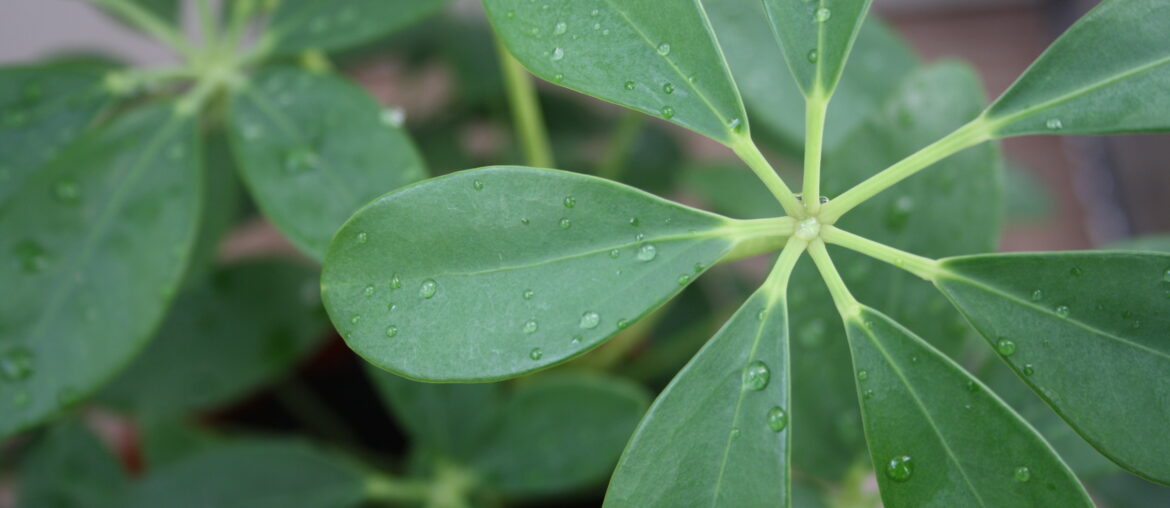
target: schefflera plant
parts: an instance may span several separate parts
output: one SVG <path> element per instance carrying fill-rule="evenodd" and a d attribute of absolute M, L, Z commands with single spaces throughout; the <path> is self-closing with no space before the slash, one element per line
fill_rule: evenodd
<path fill-rule="evenodd" d="M 959 128 L 839 194 L 821 198 L 821 168 L 826 112 L 870 1 L 763 0 L 776 45 L 772 58 L 785 59 L 806 101 L 802 194 L 788 188 L 753 142 L 745 109 L 700 1 L 484 0 L 488 16 L 504 45 L 534 74 L 557 84 L 676 123 L 730 147 L 755 173 L 787 213 L 774 219 L 736 220 L 680 205 L 613 182 L 563 171 L 517 167 L 482 168 L 428 180 L 380 197 L 352 216 L 330 244 L 321 281 L 326 308 L 351 348 L 376 365 L 408 378 L 436 382 L 482 382 L 509 378 L 560 364 L 595 347 L 681 290 L 713 264 L 780 249 L 767 280 L 661 392 L 627 445 L 607 491 L 606 506 L 769 506 L 790 505 L 792 428 L 787 287 L 795 264 L 807 251 L 827 286 L 847 332 L 866 438 L 884 503 L 889 506 L 1092 506 L 1081 484 L 1043 438 L 979 380 L 904 326 L 853 297 L 825 246 L 836 245 L 884 261 L 933 283 L 1030 387 L 1095 448 L 1126 469 L 1155 482 L 1170 483 L 1170 443 L 1163 437 L 1170 401 L 1162 374 L 1170 370 L 1170 255 L 1116 251 L 972 255 L 931 260 L 843 230 L 837 221 L 881 192 L 960 151 L 1007 137 L 1032 134 L 1090 134 L 1170 130 L 1170 100 L 1161 87 L 1170 77 L 1170 4 L 1159 0 L 1106 0 L 1067 31 L 1002 96 Z M 907 209 L 906 215 L 947 212 Z"/>

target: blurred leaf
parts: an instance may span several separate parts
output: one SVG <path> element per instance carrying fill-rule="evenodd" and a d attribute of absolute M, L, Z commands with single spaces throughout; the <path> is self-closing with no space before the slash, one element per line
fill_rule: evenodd
<path fill-rule="evenodd" d="M 706 206 L 721 213 L 737 218 L 751 219 L 781 216 L 785 213 L 777 201 L 761 184 L 759 178 L 745 168 L 731 165 L 688 166 L 681 171 L 682 188 L 688 193 L 692 193 L 701 198 Z"/>
<path fill-rule="evenodd" d="M 424 166 L 406 132 L 389 120 L 375 101 L 361 89 L 340 78 L 313 74 L 293 68 L 278 68 L 265 71 L 235 93 L 231 103 L 230 126 L 233 148 L 245 182 L 265 214 L 300 250 L 320 261 L 334 233 L 354 211 L 374 197 L 425 177 Z"/>
<path fill-rule="evenodd" d="M 1123 473 L 1096 480 L 1089 484 L 1096 499 L 1100 500 L 1102 508 L 1164 508 L 1170 505 L 1170 488 L 1150 482 L 1127 473 Z"/>
<path fill-rule="evenodd" d="M 199 285 L 215 269 L 220 252 L 221 243 L 243 213 L 244 197 L 237 175 L 237 169 L 227 142 L 226 131 L 215 129 L 205 134 L 203 152 L 204 197 L 198 235 L 185 279 L 185 286 Z"/>
<path fill-rule="evenodd" d="M 167 103 L 123 115 L 108 126 L 89 133 L 43 169 L 30 176 L 12 200 L 0 206 L 0 231 L 4 231 L 0 252 L 7 258 L 0 266 L 0 278 L 7 286 L 0 299 L 0 373 L 7 382 L 0 384 L 0 435 L 7 435 L 41 421 L 98 389 L 126 365 L 140 350 L 161 321 L 184 272 L 197 231 L 202 177 L 199 170 L 195 118 L 176 113 L 173 106 Z"/>
<path fill-rule="evenodd" d="M 300 442 L 273 439 L 232 443 L 207 450 L 152 472 L 133 488 L 124 506 L 128 508 L 204 508 L 208 507 L 225 508 L 340 508 L 357 506 L 365 500 L 365 471 L 347 460 Z"/>
<path fill-rule="evenodd" d="M 285 55 L 307 50 L 318 50 L 331 51 L 347 48 L 374 40 L 410 25 L 436 12 L 447 4 L 448 0 L 307 0 L 281 0 L 269 23 L 268 32 L 274 38 L 275 54 Z"/>
<path fill-rule="evenodd" d="M 139 444 L 146 470 L 155 470 L 184 459 L 188 457 L 220 445 L 219 438 L 189 422 L 183 420 L 179 417 L 147 417 L 138 419 L 138 432 Z"/>
<path fill-rule="evenodd" d="M 104 400 L 142 415 L 167 416 L 224 406 L 252 392 L 286 373 L 315 349 L 326 336 L 328 325 L 317 294 L 318 277 L 315 269 L 288 262 L 270 260 L 248 262 L 220 269 L 206 282 L 182 294 L 177 300 L 155 339 L 142 354 L 103 394 Z"/>
<path fill-rule="evenodd" d="M 105 70 L 88 65 L 66 64 L 0 67 L 0 208 L 8 203 L 34 173 L 80 136 L 108 106 L 111 100 L 104 87 Z"/>
<path fill-rule="evenodd" d="M 1133 238 L 1114 243 L 1110 247 L 1117 250 L 1152 251 L 1155 252 L 1170 252 L 1170 235 L 1149 235 L 1147 236 Z"/>
<path fill-rule="evenodd" d="M 1013 223 L 1036 221 L 1044 220 L 1053 214 L 1055 198 L 1046 186 L 1028 169 L 1016 164 L 1008 163 L 1005 167 L 1004 175 L 1005 207 L 1004 217 L 1006 222 Z"/>
<path fill-rule="evenodd" d="M 21 506 L 31 508 L 117 508 L 127 488 L 128 480 L 120 462 L 109 449 L 78 420 L 66 419 L 52 426 L 34 442 L 20 468 L 20 485 L 18 497 Z"/>

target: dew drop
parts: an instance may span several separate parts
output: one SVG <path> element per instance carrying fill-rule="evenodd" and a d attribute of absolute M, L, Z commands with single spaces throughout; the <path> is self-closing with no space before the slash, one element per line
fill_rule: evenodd
<path fill-rule="evenodd" d="M 617 321 L 616 325 L 619 330 L 626 329 L 629 325 L 629 320 L 624 318 L 622 318 Z"/>
<path fill-rule="evenodd" d="M 774 432 L 781 432 L 787 427 L 788 421 L 788 417 L 785 411 L 779 407 L 774 407 L 767 412 L 767 426 Z"/>
<path fill-rule="evenodd" d="M 76 203 L 80 198 L 80 189 L 77 183 L 71 179 L 67 179 L 59 182 L 53 186 L 53 194 L 59 201 L 67 203 Z"/>
<path fill-rule="evenodd" d="M 399 289 L 403 286 L 400 278 L 398 274 L 394 274 L 391 278 L 390 283 L 390 289 Z"/>
<path fill-rule="evenodd" d="M 364 288 L 363 293 L 364 296 L 369 297 L 373 296 L 375 292 L 375 289 L 373 285 L 369 285 Z"/>
<path fill-rule="evenodd" d="M 1014 477 L 1016 481 L 1021 482 L 1028 482 L 1031 476 L 1029 467 L 1024 466 L 1020 466 L 1015 469 L 1014 473 Z"/>
<path fill-rule="evenodd" d="M 530 220 L 528 218 L 524 217 L 520 219 L 521 224 L 526 226 L 530 224 Z"/>
<path fill-rule="evenodd" d="M 576 336 L 574 336 L 571 340 L 571 345 L 576 345 L 580 344 L 583 339 L 583 337 L 579 335 Z"/>
<path fill-rule="evenodd" d="M 361 232 L 357 234 L 356 239 L 359 244 L 363 244 L 367 243 L 368 239 L 368 234 L 365 232 Z"/>
<path fill-rule="evenodd" d="M 565 55 L 564 51 L 561 47 L 556 47 L 552 52 L 550 56 L 550 60 L 554 61 L 559 61 L 564 59 Z"/>
<path fill-rule="evenodd" d="M 584 329 L 592 329 L 597 327 L 600 322 L 600 316 L 597 312 L 591 311 L 587 311 L 580 318 L 579 326 Z"/>
<path fill-rule="evenodd" d="M 1030 376 L 1034 374 L 1035 370 L 1033 365 L 1029 363 L 1030 364 L 1025 364 L 1023 371 L 1026 376 Z"/>
<path fill-rule="evenodd" d="M 633 81 L 626 81 L 624 84 L 624 88 L 631 91 L 635 89 L 637 84 Z"/>
<path fill-rule="evenodd" d="M 529 320 L 524 323 L 522 328 L 525 333 L 530 334 L 535 333 L 538 329 L 538 324 L 536 320 Z"/>
<path fill-rule="evenodd" d="M 437 292 L 438 288 L 437 282 L 432 279 L 427 279 L 421 283 L 419 290 L 419 296 L 425 299 L 429 299 L 435 296 Z"/>
<path fill-rule="evenodd" d="M 908 456 L 899 456 L 888 460 L 885 473 L 887 477 L 894 481 L 899 483 L 908 481 L 912 476 L 914 467 L 912 458 Z"/>
<path fill-rule="evenodd" d="M 1074 267 L 1070 269 L 1070 274 L 1073 276 L 1078 277 L 1084 274 L 1083 270 L 1079 267 Z"/>
<path fill-rule="evenodd" d="M 684 286 L 691 281 L 691 276 L 688 274 L 683 274 L 678 277 L 677 281 L 680 286 Z"/>
<path fill-rule="evenodd" d="M 535 361 L 540 360 L 543 356 L 543 351 L 539 348 L 533 348 L 529 354 L 530 359 Z"/>
<path fill-rule="evenodd" d="M 1006 356 L 1010 356 L 1015 353 L 1016 349 L 1016 344 L 1009 339 L 1005 338 L 1001 338 L 996 345 L 996 349 L 1001 355 Z"/>
<path fill-rule="evenodd" d="M 572 224 L 570 219 L 566 218 L 561 218 L 559 221 L 559 227 L 563 229 L 568 229 L 570 228 Z"/>
<path fill-rule="evenodd" d="M 659 55 L 666 56 L 671 52 L 671 48 L 670 44 L 666 43 L 662 43 L 657 47 L 657 51 Z"/>
<path fill-rule="evenodd" d="M 672 94 L 674 91 L 674 87 L 672 83 L 667 82 L 663 85 L 662 89 L 665 94 Z"/>
<path fill-rule="evenodd" d="M 398 333 L 398 327 L 393 325 L 389 325 L 386 330 L 385 333 L 387 337 L 395 337 Z"/>
<path fill-rule="evenodd" d="M 527 300 L 531 300 L 534 296 L 534 291 L 530 289 L 526 289 L 522 294 L 523 299 Z"/>
<path fill-rule="evenodd" d="M 1059 119 L 1054 118 L 1054 119 L 1048 119 L 1045 125 L 1047 129 L 1052 130 L 1059 130 L 1063 129 L 1063 122 Z"/>
<path fill-rule="evenodd" d="M 33 359 L 33 354 L 27 347 L 21 346 L 16 346 L 3 353 L 0 357 L 0 376 L 7 381 L 12 382 L 24 381 L 34 374 Z"/>
<path fill-rule="evenodd" d="M 815 49 L 809 50 L 806 56 L 807 60 L 811 63 L 816 63 L 819 58 L 819 52 Z"/>
<path fill-rule="evenodd" d="M 864 381 L 868 380 L 869 376 L 868 372 L 867 371 L 863 369 L 858 371 L 857 376 L 858 380 L 863 381 Z"/>
<path fill-rule="evenodd" d="M 574 208 L 576 204 L 576 200 L 573 196 L 568 196 L 564 198 L 563 203 L 566 208 Z"/>
<path fill-rule="evenodd" d="M 657 249 L 653 245 L 647 244 L 640 247 L 636 255 L 637 259 L 641 261 L 646 262 L 653 260 L 657 255 Z"/>
<path fill-rule="evenodd" d="M 1055 308 L 1055 312 L 1061 317 L 1068 317 L 1070 310 L 1068 306 L 1064 305 L 1060 305 Z"/>
<path fill-rule="evenodd" d="M 566 33 L 567 29 L 567 23 L 563 22 L 558 22 L 554 28 L 553 35 L 562 35 Z"/>
<path fill-rule="evenodd" d="M 1163 274 L 1162 279 L 1165 282 L 1170 282 L 1170 267 L 1169 267 L 1164 270 Z"/>
<path fill-rule="evenodd" d="M 831 17 L 832 13 L 829 8 L 822 7 L 815 10 L 815 20 L 820 23 L 827 22 Z"/>
<path fill-rule="evenodd" d="M 636 217 L 631 217 L 628 221 L 629 225 L 636 227 L 640 226 L 640 220 Z"/>
<path fill-rule="evenodd" d="M 663 117 L 669 119 L 674 117 L 675 111 L 673 107 L 669 106 L 665 106 L 661 108 L 661 113 Z"/>
<path fill-rule="evenodd" d="M 553 75 L 554 82 L 559 83 L 563 82 L 565 78 L 564 74 L 559 72 Z"/>
<path fill-rule="evenodd" d="M 901 196 L 891 204 L 886 216 L 886 225 L 891 229 L 897 231 L 905 228 L 908 221 L 914 208 L 914 200 L 909 196 Z"/>
<path fill-rule="evenodd" d="M 730 130 L 735 133 L 742 133 L 744 129 L 744 123 L 741 119 L 737 117 L 730 120 L 727 125 Z"/>
<path fill-rule="evenodd" d="M 479 191 L 483 189 L 484 185 L 482 181 L 478 180 L 474 180 L 473 182 L 473 186 L 474 190 Z"/>
<path fill-rule="evenodd" d="M 39 273 L 46 269 L 49 265 L 49 259 L 46 251 L 38 243 L 31 241 L 23 241 L 14 246 L 13 252 L 20 261 L 21 268 L 26 273 Z"/>
<path fill-rule="evenodd" d="M 1038 289 L 1031 294 L 1031 299 L 1033 302 L 1037 302 L 1043 299 L 1043 294 L 1042 290 Z"/>
<path fill-rule="evenodd" d="M 770 379 L 770 370 L 763 362 L 757 361 L 752 363 L 744 370 L 743 377 L 743 385 L 748 389 L 756 391 L 764 389 L 767 385 Z"/>
<path fill-rule="evenodd" d="M 609 256 L 614 259 L 618 259 L 620 256 L 620 250 L 618 249 L 613 249 L 609 252 Z"/>

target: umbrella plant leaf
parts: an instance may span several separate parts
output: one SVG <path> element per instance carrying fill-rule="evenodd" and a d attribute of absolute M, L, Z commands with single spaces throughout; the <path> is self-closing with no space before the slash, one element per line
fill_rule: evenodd
<path fill-rule="evenodd" d="M 129 485 L 127 475 L 118 459 L 111 450 L 80 421 L 73 419 L 67 419 L 52 426 L 34 442 L 27 455 L 20 464 L 20 481 L 19 496 L 20 506 L 33 507 L 89 508 L 117 508 Z"/>
<path fill-rule="evenodd" d="M 237 91 L 232 100 L 230 119 L 232 143 L 243 178 L 264 214 L 301 250 L 318 260 L 322 259 L 332 235 L 352 213 L 374 197 L 425 177 L 424 166 L 406 132 L 388 117 L 373 99 L 361 89 L 337 77 L 318 75 L 294 68 L 275 68 L 263 72 Z"/>
<path fill-rule="evenodd" d="M 738 221 L 679 205 L 615 182 L 568 172 L 518 167 L 491 167 L 434 178 L 382 196 L 357 212 L 338 232 L 325 259 L 321 293 L 332 321 L 353 350 L 375 365 L 412 379 L 435 381 L 487 381 L 512 377 L 561 363 L 594 347 L 674 295 L 713 264 L 759 239 L 780 238 L 779 223 Z"/>
<path fill-rule="evenodd" d="M 335 51 L 369 42 L 411 25 L 436 12 L 447 4 L 449 0 L 347 0 L 340 2 L 333 0 L 281 0 L 268 25 L 268 35 L 274 39 L 275 54 L 289 54 L 307 50 Z"/>
<path fill-rule="evenodd" d="M 833 94 L 858 33 L 871 4 L 871 0 L 762 0 L 773 30 L 775 44 L 779 45 L 791 71 L 805 96 L 827 98 Z"/>
<path fill-rule="evenodd" d="M 484 0 L 484 6 L 496 33 L 514 56 L 535 75 L 563 86 L 676 123 L 724 143 L 730 143 L 746 131 L 746 116 L 739 96 L 705 14 L 698 1 L 622 0 L 552 0 L 538 3 L 527 0 Z"/>

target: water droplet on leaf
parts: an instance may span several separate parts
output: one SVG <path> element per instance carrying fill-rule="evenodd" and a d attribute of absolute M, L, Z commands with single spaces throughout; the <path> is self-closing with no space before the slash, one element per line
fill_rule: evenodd
<path fill-rule="evenodd" d="M 543 356 L 543 351 L 539 348 L 535 348 L 530 351 L 529 355 L 530 359 L 535 361 L 540 360 Z"/>
<path fill-rule="evenodd" d="M 787 427 L 788 421 L 788 417 L 785 411 L 779 407 L 773 407 L 767 414 L 767 424 L 770 429 L 775 432 L 781 432 Z"/>
<path fill-rule="evenodd" d="M 559 220 L 559 224 L 560 228 L 565 229 L 569 229 L 571 226 L 571 220 L 567 218 L 562 218 Z"/>
<path fill-rule="evenodd" d="M 743 374 L 743 385 L 748 389 L 757 391 L 765 388 L 770 380 L 770 371 L 765 363 L 757 361 L 750 364 L 745 370 Z"/>
<path fill-rule="evenodd" d="M 525 333 L 530 334 L 535 333 L 538 329 L 538 324 L 536 320 L 529 320 L 524 323 L 523 328 L 522 328 Z"/>
<path fill-rule="evenodd" d="M 820 23 L 826 22 L 830 19 L 832 14 L 831 10 L 827 8 L 822 7 L 815 10 L 815 20 Z"/>
<path fill-rule="evenodd" d="M 667 43 L 661 43 L 657 48 L 657 53 L 663 56 L 669 55 L 671 51 L 671 45 Z"/>
<path fill-rule="evenodd" d="M 1024 466 L 1020 466 L 1015 469 L 1014 473 L 1014 477 L 1016 481 L 1021 482 L 1028 482 L 1031 476 L 1029 467 Z"/>
<path fill-rule="evenodd" d="M 425 299 L 429 299 L 435 296 L 437 292 L 438 288 L 437 282 L 432 279 L 428 279 L 421 283 L 419 291 L 419 296 Z"/>
<path fill-rule="evenodd" d="M 391 325 L 386 328 L 385 333 L 387 337 L 394 337 L 398 334 L 398 330 L 397 326 Z"/>
<path fill-rule="evenodd" d="M 912 458 L 908 456 L 899 456 L 888 460 L 885 473 L 887 477 L 896 482 L 904 482 L 909 480 L 913 474 L 914 466 Z"/>
<path fill-rule="evenodd" d="M 585 329 L 592 329 L 597 327 L 600 322 L 600 316 L 597 312 L 589 311 L 583 314 L 580 319 L 579 326 Z"/>
<path fill-rule="evenodd" d="M 996 349 L 1001 355 L 1006 356 L 1010 356 L 1015 353 L 1016 349 L 1016 344 L 1012 341 L 1006 338 L 1001 338 L 996 345 Z"/>

